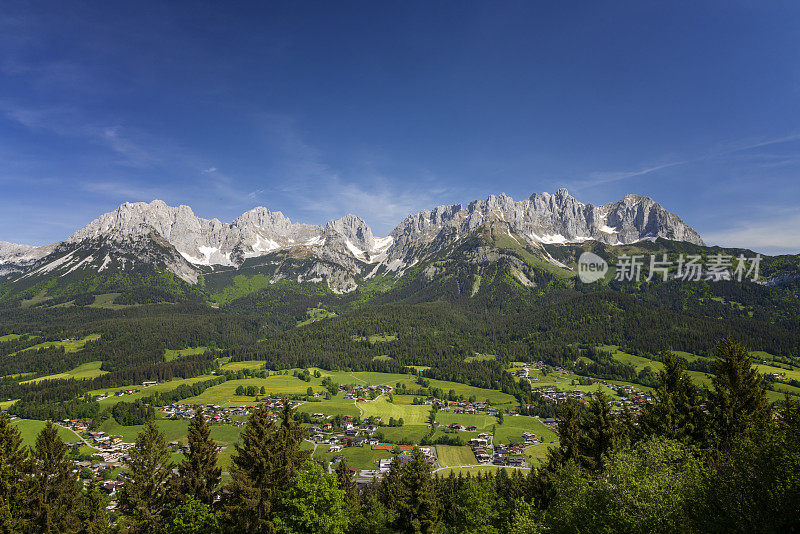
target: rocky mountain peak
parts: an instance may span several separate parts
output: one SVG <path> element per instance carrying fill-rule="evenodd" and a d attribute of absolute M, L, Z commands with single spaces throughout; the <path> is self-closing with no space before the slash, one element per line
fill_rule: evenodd
<path fill-rule="evenodd" d="M 5 257 L 21 255 L 26 253 L 34 249 L 35 247 L 29 245 L 17 244 L 4 241 L 0 241 L 0 262 Z"/>
<path fill-rule="evenodd" d="M 369 226 L 358 216 L 351 214 L 345 216 L 327 223 L 325 229 L 326 235 L 342 235 L 360 249 L 369 251 L 373 249 L 375 245 L 375 240 L 372 232 Z"/>
<path fill-rule="evenodd" d="M 408 268 L 470 236 L 479 235 L 482 229 L 491 228 L 492 235 L 507 235 L 542 251 L 544 246 L 596 240 L 611 245 L 624 244 L 660 237 L 703 245 L 701 237 L 679 218 L 648 197 L 631 194 L 614 203 L 597 206 L 580 202 L 563 187 L 554 193 L 534 193 L 527 199 L 516 201 L 504 193 L 473 201 L 465 207 L 460 204 L 444 205 L 409 215 L 385 238 L 376 238 L 365 221 L 356 215 L 349 214 L 320 226 L 293 222 L 281 212 L 259 207 L 247 211 L 230 223 L 197 217 L 189 206 L 172 207 L 161 201 L 125 203 L 113 211 L 102 215 L 74 234 L 64 243 L 35 248 L 0 242 L 0 262 L 5 273 L 20 273 L 41 267 L 46 262 L 67 261 L 54 256 L 79 249 L 92 256 L 105 268 L 113 262 L 112 255 L 99 257 L 97 250 L 111 251 L 126 258 L 125 264 L 144 263 L 163 265 L 186 280 L 194 280 L 204 268 L 238 268 L 247 258 L 264 257 L 278 251 L 311 263 L 308 271 L 300 274 L 298 280 L 336 279 L 337 290 L 348 291 L 357 287 L 356 277 L 391 272 L 398 276 Z M 263 261 L 282 261 L 286 255 Z"/>

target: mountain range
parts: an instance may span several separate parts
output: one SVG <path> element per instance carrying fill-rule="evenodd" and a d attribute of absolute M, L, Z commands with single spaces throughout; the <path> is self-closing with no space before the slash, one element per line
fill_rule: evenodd
<path fill-rule="evenodd" d="M 400 277 L 410 267 L 466 239 L 483 227 L 496 227 L 521 244 L 554 265 L 564 266 L 546 250 L 545 246 L 595 241 L 609 245 L 621 245 L 659 238 L 704 245 L 699 233 L 647 196 L 627 195 L 618 202 L 596 206 L 579 202 L 563 188 L 554 193 L 533 194 L 528 199 L 516 201 L 504 194 L 469 203 L 438 206 L 406 217 L 385 237 L 375 237 L 369 226 L 358 216 L 350 214 L 321 226 L 292 222 L 280 212 L 257 206 L 229 223 L 197 217 L 189 206 L 172 207 L 160 200 L 123 204 L 113 211 L 102 215 L 63 241 L 40 247 L 0 242 L 0 278 L 11 282 L 57 275 L 62 277 L 75 272 L 100 273 L 109 270 L 131 270 L 143 266 L 165 269 L 191 284 L 196 284 L 202 275 L 222 270 L 238 269 L 255 261 L 281 263 L 287 259 L 302 260 L 303 266 L 296 274 L 297 281 L 325 282 L 337 293 L 352 291 L 361 281 L 380 274 Z M 273 275 L 274 280 L 284 278 L 289 274 L 278 269 Z"/>

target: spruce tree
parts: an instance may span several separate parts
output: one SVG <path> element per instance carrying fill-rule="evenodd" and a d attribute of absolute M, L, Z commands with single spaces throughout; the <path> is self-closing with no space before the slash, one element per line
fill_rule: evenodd
<path fill-rule="evenodd" d="M 652 435 L 658 435 L 681 441 L 702 441 L 706 425 L 706 417 L 701 407 L 702 397 L 678 358 L 671 352 L 666 352 L 663 356 L 664 369 L 659 375 L 659 386 L 654 393 L 654 402 L 646 406 L 638 419 L 640 435 L 645 438 Z"/>
<path fill-rule="evenodd" d="M 199 407 L 189 426 L 187 439 L 189 448 L 184 461 L 178 467 L 178 493 L 182 499 L 191 496 L 209 506 L 213 506 L 217 490 L 221 477 L 221 469 L 217 465 L 217 457 L 216 444 L 210 437 L 210 428 L 204 415 L 203 408 Z"/>
<path fill-rule="evenodd" d="M 73 532 L 77 530 L 79 524 L 76 512 L 81 496 L 77 475 L 73 473 L 74 464 L 67 458 L 68 448 L 58 435 L 57 428 L 49 421 L 38 436 L 29 461 L 26 480 L 28 499 L 25 514 L 25 531 L 39 534 L 50 533 Z"/>
<path fill-rule="evenodd" d="M 338 488 L 344 492 L 345 502 L 352 507 L 357 507 L 359 502 L 359 496 L 357 484 L 354 480 L 349 468 L 343 458 L 338 464 L 335 471 Z"/>
<path fill-rule="evenodd" d="M 0 532 L 17 532 L 21 527 L 21 515 L 25 506 L 24 499 L 25 492 L 22 481 L 27 460 L 27 454 L 22 445 L 21 435 L 17 427 L 11 424 L 9 419 L 5 412 L 0 411 Z"/>
<path fill-rule="evenodd" d="M 438 508 L 431 469 L 425 456 L 416 446 L 412 452 L 411 458 L 403 470 L 400 480 L 402 489 L 397 505 L 398 516 L 396 526 L 403 532 L 417 534 L 427 534 L 435 531 L 438 521 Z"/>
<path fill-rule="evenodd" d="M 582 439 L 583 427 L 582 422 L 583 418 L 582 409 L 576 400 L 572 398 L 568 398 L 559 409 L 559 420 L 558 425 L 559 445 L 559 449 L 550 449 L 549 456 L 550 463 L 559 466 L 564 464 L 570 460 L 576 460 L 579 456 L 581 448 L 580 443 Z"/>
<path fill-rule="evenodd" d="M 619 436 L 618 424 L 611 412 L 611 406 L 605 394 L 599 389 L 589 404 L 589 409 L 582 425 L 582 433 L 580 443 L 580 463 L 590 471 L 599 471 L 603 469 L 604 456 L 613 449 Z"/>
<path fill-rule="evenodd" d="M 129 518 L 130 531 L 134 533 L 145 533 L 159 530 L 163 524 L 166 514 L 167 492 L 172 466 L 169 460 L 170 455 L 163 435 L 158 429 L 153 420 L 148 420 L 144 429 L 137 437 L 135 447 L 130 450 L 127 464 L 129 477 L 123 487 L 120 498 L 121 511 Z"/>
<path fill-rule="evenodd" d="M 100 534 L 108 531 L 109 521 L 106 509 L 106 499 L 101 493 L 96 480 L 92 479 L 86 487 L 83 493 L 77 514 L 80 522 L 79 534 Z"/>
<path fill-rule="evenodd" d="M 229 493 L 223 502 L 222 518 L 226 532 L 250 532 L 254 534 L 275 532 L 271 519 L 273 494 L 270 477 L 274 460 L 272 455 L 275 439 L 274 423 L 266 407 L 260 406 L 251 414 L 235 448 L 236 452 L 232 459 L 230 471 L 231 482 L 228 486 Z"/>
<path fill-rule="evenodd" d="M 727 447 L 733 438 L 754 429 L 763 427 L 771 418 L 770 407 L 766 397 L 765 388 L 762 377 L 753 366 L 752 358 L 744 347 L 727 337 L 716 346 L 720 357 L 714 365 L 715 374 L 712 380 L 713 389 L 710 394 L 709 407 L 715 439 L 721 448 Z"/>
<path fill-rule="evenodd" d="M 280 426 L 276 428 L 265 406 L 258 407 L 251 415 L 237 445 L 230 472 L 232 480 L 228 487 L 229 493 L 223 505 L 222 517 L 225 529 L 231 532 L 267 533 L 275 531 L 272 518 L 280 496 L 279 492 L 287 488 L 296 471 L 308 457 L 309 453 L 300 448 L 305 431 L 301 425 L 293 420 L 293 411 L 289 402 L 285 400 Z"/>
<path fill-rule="evenodd" d="M 283 410 L 281 416 L 281 423 L 277 430 L 277 456 L 278 460 L 276 468 L 273 474 L 274 484 L 280 489 L 284 489 L 296 472 L 310 457 L 310 451 L 301 450 L 302 443 L 307 433 L 306 429 L 298 422 L 294 420 L 294 411 L 289 400 L 284 398 Z"/>
<path fill-rule="evenodd" d="M 389 510 L 396 510 L 404 489 L 401 482 L 404 468 L 398 456 L 396 456 L 391 460 L 389 471 L 381 480 L 378 486 L 377 493 L 378 500 Z"/>

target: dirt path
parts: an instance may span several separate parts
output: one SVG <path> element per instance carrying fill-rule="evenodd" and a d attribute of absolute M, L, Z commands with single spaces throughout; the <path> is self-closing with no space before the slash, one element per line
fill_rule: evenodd
<path fill-rule="evenodd" d="M 98 450 L 102 450 L 97 447 L 93 445 L 92 445 L 82 436 L 73 430 L 58 423 L 53 424 L 68 431 L 73 433 L 75 435 L 87 446 L 93 449 Z"/>

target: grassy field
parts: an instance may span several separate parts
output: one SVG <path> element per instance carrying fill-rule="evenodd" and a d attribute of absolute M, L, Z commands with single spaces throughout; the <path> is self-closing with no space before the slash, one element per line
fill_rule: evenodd
<path fill-rule="evenodd" d="M 269 277 L 262 274 L 257 274 L 253 276 L 238 275 L 233 278 L 233 284 L 220 291 L 211 294 L 209 298 L 215 305 L 224 305 L 236 299 L 255 292 L 261 289 L 269 288 L 271 286 Z"/>
<path fill-rule="evenodd" d="M 255 360 L 253 361 L 241 361 L 225 363 L 220 366 L 220 371 L 229 371 L 236 372 L 240 370 L 248 369 L 255 370 L 262 369 L 266 361 L 260 360 Z"/>
<path fill-rule="evenodd" d="M 523 454 L 530 467 L 535 467 L 541 465 L 546 460 L 549 448 L 557 447 L 557 445 L 545 444 L 541 444 L 528 447 L 524 449 Z"/>
<path fill-rule="evenodd" d="M 22 382 L 20 383 L 33 383 L 44 380 L 57 379 L 68 379 L 72 378 L 76 379 L 93 378 L 108 373 L 100 369 L 102 362 L 98 361 L 93 361 L 82 364 L 69 371 L 61 373 L 45 376 Z"/>
<path fill-rule="evenodd" d="M 475 387 L 459 383 L 453 382 L 430 379 L 430 387 L 440 388 L 447 394 L 451 389 L 454 390 L 456 395 L 463 395 L 466 399 L 474 395 L 478 401 L 484 401 L 488 399 L 491 405 L 505 407 L 516 406 L 516 399 L 512 396 L 496 390 L 492 390 Z M 411 377 L 404 381 L 408 388 L 415 389 L 421 388 Z"/>
<path fill-rule="evenodd" d="M 322 391 L 321 385 L 315 387 L 311 384 L 291 375 L 273 375 L 266 378 L 253 378 L 238 380 L 230 380 L 207 389 L 199 395 L 185 400 L 186 403 L 218 404 L 250 404 L 254 402 L 254 397 L 236 395 L 235 390 L 240 386 L 254 386 L 258 388 L 265 387 L 265 395 L 294 394 L 305 394 L 309 385 L 316 391 Z"/>
<path fill-rule="evenodd" d="M 340 454 L 343 456 L 348 466 L 353 466 L 360 470 L 365 469 L 378 469 L 380 459 L 388 459 L 392 457 L 392 452 L 383 450 L 374 450 L 369 447 L 349 447 L 343 448 L 339 453 L 329 453 L 327 445 L 320 445 L 313 457 L 316 460 L 320 460 L 326 462 L 330 462 L 333 457 Z"/>
<path fill-rule="evenodd" d="M 359 412 L 352 399 L 343 399 L 342 395 L 338 395 L 328 400 L 323 400 L 319 402 L 307 402 L 298 406 L 297 411 L 311 414 L 318 413 L 322 413 L 327 416 L 344 415 L 349 415 L 353 417 L 359 416 Z"/>
<path fill-rule="evenodd" d="M 477 433 L 491 431 L 492 426 L 497 423 L 496 417 L 483 414 L 457 414 L 446 411 L 441 411 L 437 413 L 436 420 L 442 425 L 446 426 L 452 423 L 459 423 L 465 426 L 473 425 L 477 427 Z"/>
<path fill-rule="evenodd" d="M 750 355 L 757 361 L 771 361 L 775 359 L 775 356 L 765 351 L 750 351 Z"/>
<path fill-rule="evenodd" d="M 356 379 L 356 380 L 349 382 L 350 383 L 358 383 L 360 381 L 366 384 L 375 385 L 392 385 L 405 379 L 409 379 L 410 375 L 394 373 L 366 372 L 355 372 L 348 375 Z M 330 372 L 322 371 L 323 377 L 327 374 L 331 374 Z M 343 380 L 339 383 L 347 383 L 347 382 Z M 337 377 L 332 377 L 335 382 Z"/>
<path fill-rule="evenodd" d="M 679 351 L 673 350 L 672 353 L 676 356 L 683 358 L 690 362 L 706 359 L 706 358 L 687 352 L 683 351 Z"/>
<path fill-rule="evenodd" d="M 21 307 L 26 308 L 43 302 L 48 300 L 47 291 L 46 289 L 42 289 L 39 293 L 29 299 L 25 299 L 21 301 Z"/>
<path fill-rule="evenodd" d="M 439 463 L 442 467 L 456 466 L 473 465 L 478 463 L 471 449 L 466 446 L 459 446 L 437 445 L 436 449 Z"/>
<path fill-rule="evenodd" d="M 495 360 L 497 355 L 487 354 L 477 354 L 473 356 L 466 357 L 463 361 L 467 363 L 486 361 Z"/>
<path fill-rule="evenodd" d="M 551 371 L 545 375 L 540 371 L 534 370 L 530 372 L 533 387 L 555 387 L 562 390 L 575 390 L 594 393 L 600 390 L 612 399 L 617 399 L 620 397 L 610 387 L 601 384 L 581 385 L 577 383 L 579 376 L 572 373 Z M 608 384 L 627 385 L 625 384 L 634 385 L 637 389 L 646 390 L 652 389 L 640 385 L 617 381 L 608 380 Z"/>
<path fill-rule="evenodd" d="M 428 434 L 430 428 L 426 425 L 410 425 L 406 423 L 403 427 L 381 427 L 380 431 L 383 435 L 383 441 L 390 443 L 408 442 L 409 441 L 416 443 L 420 442 L 424 436 Z"/>
<path fill-rule="evenodd" d="M 549 428 L 537 419 L 533 417 L 525 416 L 506 416 L 502 425 L 496 425 L 496 429 L 494 437 L 494 443 L 523 442 L 522 436 L 523 432 L 533 432 L 542 442 L 547 443 L 558 440 L 557 435 Z"/>
<path fill-rule="evenodd" d="M 19 429 L 23 440 L 23 444 L 27 446 L 35 446 L 36 437 L 46 425 L 45 421 L 17 419 L 11 423 Z M 63 441 L 71 443 L 78 442 L 80 438 L 72 431 L 61 427 L 57 427 L 59 435 Z"/>
<path fill-rule="evenodd" d="M 167 442 L 178 441 L 185 444 L 189 420 L 175 420 L 157 419 L 156 423 L 160 431 L 164 433 L 165 438 Z M 101 425 L 101 430 L 110 435 L 117 435 L 122 436 L 124 442 L 135 442 L 137 435 L 144 429 L 144 425 L 123 426 L 116 422 L 113 418 L 110 418 Z"/>
<path fill-rule="evenodd" d="M 66 352 L 70 353 L 79 351 L 84 347 L 87 342 L 96 340 L 100 338 L 100 334 L 92 334 L 80 340 L 68 341 L 52 341 L 40 343 L 24 350 L 38 349 L 63 346 Z M 12 353 L 10 356 L 17 353 Z"/>
<path fill-rule="evenodd" d="M 196 347 L 181 349 L 165 349 L 165 361 L 171 361 L 180 357 L 185 356 L 200 354 L 206 352 L 210 348 L 201 346 L 202 347 Z"/>
<path fill-rule="evenodd" d="M 655 372 L 661 371 L 664 365 L 660 362 L 648 359 L 643 357 L 630 354 L 620 351 L 618 346 L 612 345 L 601 345 L 597 348 L 607 351 L 611 351 L 613 358 L 623 363 L 627 363 L 635 368 L 637 372 L 649 367 Z"/>
<path fill-rule="evenodd" d="M 697 371 L 686 371 L 691 378 L 694 383 L 699 386 L 711 386 L 711 375 L 703 372 Z"/>
<path fill-rule="evenodd" d="M 121 401 L 131 402 L 137 399 L 151 395 L 156 392 L 161 392 L 173 390 L 182 384 L 191 384 L 212 378 L 209 374 L 186 379 L 175 379 L 171 381 L 157 384 L 146 388 L 139 385 L 135 385 L 107 388 L 90 391 L 89 393 L 93 395 L 106 394 L 111 396 L 99 401 L 101 408 L 110 407 Z M 115 392 L 129 389 L 138 389 L 137 393 L 123 395 L 119 397 L 113 396 Z"/>
<path fill-rule="evenodd" d="M 389 361 L 393 359 L 393 358 L 387 355 L 381 355 L 373 357 L 373 361 Z"/>
<path fill-rule="evenodd" d="M 89 305 L 89 307 L 120 310 L 119 309 L 131 308 L 135 305 L 131 305 L 115 304 L 114 301 L 121 293 L 109 293 L 103 294 L 96 295 L 93 303 Z"/>
<path fill-rule="evenodd" d="M 430 410 L 429 406 L 394 403 L 388 402 L 388 398 L 384 396 L 368 402 L 358 403 L 358 407 L 363 410 L 363 418 L 374 416 L 380 416 L 384 422 L 388 422 L 389 418 L 392 417 L 396 419 L 403 418 L 406 425 L 421 425 L 425 424 Z"/>
<path fill-rule="evenodd" d="M 795 380 L 800 380 L 800 370 L 794 369 L 789 370 L 784 368 L 768 365 L 760 364 L 754 365 L 758 371 L 763 374 L 780 373 L 784 373 L 786 379 Z"/>
<path fill-rule="evenodd" d="M 212 425 L 210 435 L 214 441 L 225 448 L 219 453 L 218 461 L 221 468 L 226 471 L 230 465 L 230 459 L 234 451 L 234 446 L 244 428 L 230 425 Z M 177 420 L 157 419 L 156 423 L 159 429 L 163 434 L 167 442 L 177 441 L 181 444 L 185 444 L 189 420 Z M 137 436 L 143 429 L 145 425 L 121 426 L 112 418 L 103 423 L 101 430 L 109 434 L 122 436 L 124 442 L 134 443 Z M 183 453 L 177 452 L 172 454 L 171 459 L 172 463 L 178 463 L 184 459 Z"/>
<path fill-rule="evenodd" d="M 324 309 L 318 308 L 313 308 L 307 311 L 307 319 L 300 321 L 298 321 L 296 326 L 299 327 L 304 326 L 323 319 L 337 316 L 337 314 L 333 312 Z"/>
<path fill-rule="evenodd" d="M 23 335 L 17 334 L 8 334 L 0 336 L 0 343 L 6 342 L 8 341 L 12 341 L 20 338 Z"/>

